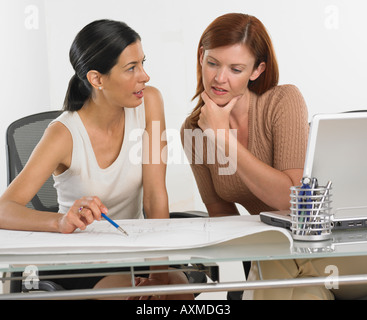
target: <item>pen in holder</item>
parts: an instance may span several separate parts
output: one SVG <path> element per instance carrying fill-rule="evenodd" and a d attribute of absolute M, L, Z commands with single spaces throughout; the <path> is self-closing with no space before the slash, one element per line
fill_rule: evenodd
<path fill-rule="evenodd" d="M 293 239 L 297 240 L 314 241 L 327 240 L 331 238 L 332 221 L 331 206 L 331 181 L 324 187 L 317 186 L 316 179 L 312 179 L 304 178 L 302 186 L 291 187 L 291 230 Z"/>

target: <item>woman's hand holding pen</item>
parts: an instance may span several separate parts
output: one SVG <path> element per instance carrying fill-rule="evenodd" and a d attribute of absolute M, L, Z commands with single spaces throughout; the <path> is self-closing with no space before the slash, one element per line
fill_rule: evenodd
<path fill-rule="evenodd" d="M 82 230 L 85 230 L 87 226 L 92 223 L 96 220 L 101 220 L 101 213 L 107 213 L 107 209 L 98 197 L 94 196 L 95 197 L 84 197 L 75 201 L 73 205 L 66 214 L 61 217 L 58 222 L 58 229 L 60 233 L 68 234 L 74 232 L 78 228 Z"/>

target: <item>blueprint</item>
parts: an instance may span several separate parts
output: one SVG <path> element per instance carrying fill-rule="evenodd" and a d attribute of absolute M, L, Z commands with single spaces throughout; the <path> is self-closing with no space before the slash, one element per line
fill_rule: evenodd
<path fill-rule="evenodd" d="M 256 234 L 263 235 L 259 238 L 271 244 L 275 241 L 287 241 L 292 244 L 291 234 L 285 229 L 269 226 L 260 222 L 259 216 L 235 216 L 216 218 L 159 219 L 155 220 L 142 219 L 136 220 L 119 220 L 115 221 L 128 233 L 127 237 L 106 221 L 95 221 L 84 231 L 78 230 L 71 234 L 62 234 L 56 233 L 0 230 L 0 254 L 24 254 L 28 253 L 37 254 L 87 253 L 106 252 L 127 252 L 161 250 L 176 250 L 208 246 Z"/>

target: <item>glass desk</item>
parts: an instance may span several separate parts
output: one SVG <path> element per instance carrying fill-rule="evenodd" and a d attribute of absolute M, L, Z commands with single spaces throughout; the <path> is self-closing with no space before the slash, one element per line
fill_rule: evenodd
<path fill-rule="evenodd" d="M 334 231 L 332 240 L 316 242 L 305 242 L 295 241 L 291 247 L 288 242 L 268 243 L 256 239 L 257 235 L 253 235 L 252 244 L 248 245 L 244 244 L 242 239 L 238 239 L 212 246 L 192 249 L 153 251 L 129 253 L 68 254 L 40 255 L 0 255 L 0 271 L 9 273 L 23 271 L 28 265 L 36 265 L 39 271 L 46 270 L 64 270 L 95 269 L 97 273 L 99 268 L 129 267 L 134 274 L 134 267 L 164 266 L 185 264 L 194 265 L 200 264 L 209 265 L 221 262 L 261 261 L 270 260 L 333 257 L 342 257 L 363 256 L 367 255 L 367 228 L 356 231 Z M 214 283 L 124 288 L 97 290 L 80 290 L 49 292 L 42 293 L 38 292 L 23 294 L 16 293 L 0 295 L 0 299 L 80 299 L 104 297 L 106 298 L 120 296 L 136 296 L 157 294 L 210 292 L 223 291 L 236 291 L 260 288 L 321 285 L 325 284 L 326 278 L 307 278 L 287 280 L 262 280 L 254 282 L 247 281 L 231 282 L 223 282 L 218 281 Z M 347 284 L 358 284 L 367 283 L 367 274 L 354 276 L 340 276 L 338 280 L 340 285 Z"/>

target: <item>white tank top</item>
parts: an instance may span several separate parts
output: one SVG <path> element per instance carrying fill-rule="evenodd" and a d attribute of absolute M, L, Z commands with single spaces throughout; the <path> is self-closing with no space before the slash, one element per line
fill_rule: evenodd
<path fill-rule="evenodd" d="M 102 169 L 99 166 L 95 156 L 94 151 L 87 132 L 77 112 L 65 112 L 52 122 L 58 121 L 65 125 L 72 135 L 73 143 L 72 159 L 70 168 L 58 176 L 53 175 L 54 181 L 54 186 L 57 191 L 59 207 L 59 212 L 66 213 L 76 200 L 86 196 L 98 196 L 102 202 L 108 209 L 108 216 L 114 219 L 136 219 L 143 218 L 142 209 L 142 137 L 146 126 L 145 119 L 145 111 L 144 102 L 138 108 L 125 108 L 125 131 L 124 140 L 118 158 L 108 168 Z"/>

